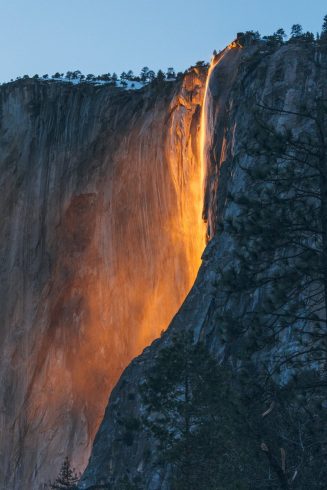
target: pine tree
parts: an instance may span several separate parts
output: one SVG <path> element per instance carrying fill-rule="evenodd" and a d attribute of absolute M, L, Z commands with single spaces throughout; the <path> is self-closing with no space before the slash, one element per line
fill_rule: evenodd
<path fill-rule="evenodd" d="M 129 80 L 133 80 L 134 76 L 134 74 L 132 70 L 129 70 L 127 73 L 127 79 Z"/>
<path fill-rule="evenodd" d="M 291 29 L 291 39 L 300 39 L 303 34 L 303 29 L 301 25 L 299 24 L 294 24 Z"/>
<path fill-rule="evenodd" d="M 148 67 L 143 67 L 140 74 L 140 78 L 143 83 L 146 83 L 148 80 L 148 75 L 149 71 L 150 71 Z"/>
<path fill-rule="evenodd" d="M 261 106 L 253 132 L 250 145 L 246 146 L 237 158 L 248 179 L 246 193 L 230 196 L 238 210 L 237 216 L 225 219 L 222 227 L 235 241 L 235 249 L 233 265 L 221 271 L 221 287 L 224 291 L 222 302 L 226 302 L 226 294 L 230 306 L 224 309 L 221 320 L 221 326 L 227 337 L 244 337 L 244 355 L 252 354 L 263 349 L 269 352 L 269 346 L 275 346 L 275 350 L 284 342 L 280 353 L 274 356 L 274 369 L 278 369 L 280 365 L 296 366 L 301 363 L 308 367 L 319 363 L 322 367 L 327 359 L 327 323 L 326 319 L 327 301 L 327 140 L 326 129 L 327 103 L 321 98 L 315 102 L 315 108 L 295 113 Z M 299 127 L 304 124 L 310 127 L 310 131 L 304 130 L 297 137 L 290 131 L 280 131 L 265 122 L 268 115 L 273 113 L 297 118 Z M 235 313 L 235 304 L 240 304 L 240 297 L 248 298 L 244 311 Z M 285 344 L 286 331 L 291 342 L 289 352 Z M 252 160 L 250 167 L 242 164 L 250 156 Z"/>
<path fill-rule="evenodd" d="M 173 79 L 177 76 L 176 75 L 175 71 L 173 67 L 169 67 L 167 70 L 166 78 L 169 79 Z"/>
<path fill-rule="evenodd" d="M 265 36 L 263 39 L 267 42 L 267 46 L 275 47 L 283 43 L 286 36 L 284 29 L 280 28 L 282 29 L 278 29 L 274 34 L 269 36 Z"/>
<path fill-rule="evenodd" d="M 112 80 L 113 85 L 117 85 L 116 84 L 118 80 L 118 77 L 116 73 L 114 72 L 111 77 L 111 82 Z"/>
<path fill-rule="evenodd" d="M 286 37 L 287 37 L 284 29 L 283 28 L 279 28 L 274 35 L 275 35 L 277 40 L 282 43 Z"/>
<path fill-rule="evenodd" d="M 74 79 L 75 80 L 80 78 L 82 74 L 80 70 L 75 70 L 72 74 L 72 79 Z"/>
<path fill-rule="evenodd" d="M 241 479 L 236 475 L 231 479 L 231 471 L 239 472 L 237 468 L 245 465 L 252 451 L 240 452 L 235 458 L 233 450 L 241 440 L 244 429 L 231 398 L 230 372 L 217 364 L 203 344 L 194 345 L 191 334 L 182 334 L 173 338 L 172 344 L 159 352 L 155 368 L 141 389 L 143 399 L 147 412 L 144 422 L 145 426 L 157 441 L 161 465 L 168 464 L 172 469 L 171 490 L 187 490 L 194 488 L 199 490 L 247 488 L 240 485 Z"/>
<path fill-rule="evenodd" d="M 304 398 L 298 396 L 299 382 L 291 381 L 285 386 L 280 386 L 272 381 L 268 383 L 251 366 L 244 363 L 241 370 L 235 371 L 226 366 L 219 366 L 202 343 L 195 345 L 190 334 L 181 334 L 174 337 L 171 344 L 159 351 L 156 363 L 146 381 L 141 386 L 141 394 L 146 410 L 143 425 L 156 442 L 159 458 L 156 464 L 170 467 L 172 474 L 169 489 L 174 490 L 240 490 L 255 489 L 260 481 L 260 488 L 283 489 L 289 490 L 293 488 L 323 490 L 327 469 L 323 463 L 326 446 L 326 415 L 316 412 L 317 393 L 308 392 Z M 301 382 L 307 386 L 315 380 L 307 375 Z M 294 475 L 298 475 L 295 487 L 290 484 Z M 250 369 L 250 383 L 247 377 Z"/>
<path fill-rule="evenodd" d="M 257 104 L 246 142 L 233 163 L 244 173 L 243 190 L 229 196 L 232 213 L 226 214 L 219 231 L 226 234 L 230 252 L 228 265 L 221 265 L 216 308 L 218 329 L 229 350 L 237 349 L 236 357 L 241 364 L 243 373 L 241 384 L 246 393 L 243 405 L 248 405 L 250 413 L 256 411 L 257 400 L 266 400 L 268 409 L 262 423 L 250 422 L 254 431 L 262 435 L 262 450 L 281 485 L 275 488 L 322 489 L 326 472 L 322 467 L 326 446 L 326 414 L 322 408 L 325 402 L 327 351 L 327 165 L 327 104 L 323 96 L 316 94 L 311 100 L 294 112 Z M 289 130 L 283 122 L 283 117 L 291 118 L 296 131 Z M 280 448 L 287 454 L 288 466 L 284 471 L 284 462 L 281 458 Z M 266 121 L 275 121 L 274 116 L 279 116 L 278 127 Z M 286 440 L 292 441 L 292 445 L 287 445 Z M 296 424 L 301 428 L 297 433 Z"/>
<path fill-rule="evenodd" d="M 157 74 L 157 80 L 159 83 L 164 81 L 166 77 L 165 76 L 164 72 L 161 70 L 159 70 Z"/>
<path fill-rule="evenodd" d="M 142 490 L 145 488 L 145 484 L 143 478 L 139 475 L 133 480 L 132 480 L 127 476 L 125 475 L 119 479 L 117 483 L 117 490 Z"/>
<path fill-rule="evenodd" d="M 74 469 L 72 468 L 68 457 L 66 457 L 62 465 L 58 476 L 54 482 L 49 485 L 50 489 L 57 490 L 73 490 L 77 488 L 77 484 L 79 479 Z"/>
<path fill-rule="evenodd" d="M 324 18 L 321 34 L 321 40 L 326 41 L 327 39 L 327 14 Z"/>
<path fill-rule="evenodd" d="M 323 490 L 327 475 L 327 468 L 324 462 L 327 432 L 327 419 L 321 404 L 325 401 L 324 386 L 320 386 L 320 393 L 309 389 L 318 379 L 308 373 L 301 377 L 302 386 L 308 391 L 299 396 L 300 380 L 290 380 L 285 386 L 276 384 L 273 380 L 267 381 L 264 375 L 257 372 L 254 365 L 243 362 L 240 370 L 235 370 L 229 365 L 220 366 L 202 343 L 195 345 L 191 334 L 174 335 L 171 343 L 159 351 L 155 364 L 141 386 L 141 396 L 146 410 L 142 423 L 129 422 L 128 427 L 139 431 L 142 426 L 156 442 L 159 459 L 154 464 L 171 469 L 171 480 L 168 487 L 172 490 L 246 490 L 250 488 L 265 488 L 274 489 Z"/>
<path fill-rule="evenodd" d="M 147 77 L 150 83 L 151 82 L 155 79 L 156 76 L 154 71 L 153 70 L 149 70 L 148 75 L 147 73 Z"/>
<path fill-rule="evenodd" d="M 312 32 L 308 31 L 305 33 L 304 33 L 302 37 L 304 41 L 306 41 L 308 43 L 314 43 L 315 39 L 314 34 Z"/>

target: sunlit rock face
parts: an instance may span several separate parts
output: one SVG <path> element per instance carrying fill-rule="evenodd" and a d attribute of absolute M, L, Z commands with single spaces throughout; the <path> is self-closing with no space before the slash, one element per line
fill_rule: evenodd
<path fill-rule="evenodd" d="M 224 312 L 219 289 L 219 270 L 236 256 L 229 236 L 217 233 L 217 225 L 225 215 L 233 216 L 235 208 L 228 198 L 228 192 L 237 193 L 248 189 L 245 173 L 234 158 L 249 139 L 249 130 L 255 123 L 254 101 L 281 108 L 291 112 L 299 109 L 304 100 L 310 101 L 321 88 L 326 86 L 325 70 L 327 62 L 313 48 L 299 44 L 290 44 L 273 51 L 266 50 L 264 45 L 245 47 L 231 46 L 217 56 L 209 73 L 204 100 L 205 113 L 202 118 L 202 126 L 205 130 L 202 138 L 203 164 L 202 174 L 205 180 L 204 216 L 208 224 L 208 234 L 211 238 L 203 255 L 203 262 L 194 285 L 181 308 L 164 335 L 132 362 L 124 372 L 111 395 L 104 419 L 96 436 L 89 463 L 80 483 L 80 489 L 91 489 L 95 485 L 105 485 L 116 490 L 120 490 L 119 480 L 124 474 L 131 478 L 142 478 L 144 490 L 170 490 L 168 469 L 159 465 L 156 456 L 156 444 L 143 429 L 134 429 L 129 445 L 123 441 L 124 427 L 118 422 L 127 417 L 140 419 L 145 410 L 137 387 L 154 371 L 158 350 L 170 343 L 175 332 L 192 331 L 196 342 L 199 338 L 204 341 L 217 360 L 230 359 L 237 361 L 237 353 L 243 345 L 225 344 L 220 340 L 219 317 Z M 279 128 L 294 128 L 300 122 L 291 114 L 281 114 L 274 112 L 269 121 Z M 242 304 L 234 304 L 234 309 L 242 314 Z M 251 166 L 254 157 L 247 157 L 247 165 Z"/>
<path fill-rule="evenodd" d="M 69 456 L 77 470 L 85 469 L 95 433 L 103 416 L 109 393 L 128 362 L 165 329 L 190 289 L 199 267 L 205 239 L 205 232 L 201 218 L 202 200 L 199 130 L 204 81 L 200 72 L 191 71 L 183 81 L 130 93 L 108 87 L 76 86 L 52 82 L 22 81 L 0 87 L 0 233 L 0 319 L 0 489 L 13 490 L 40 489 L 43 483 L 55 477 L 65 456 Z"/>

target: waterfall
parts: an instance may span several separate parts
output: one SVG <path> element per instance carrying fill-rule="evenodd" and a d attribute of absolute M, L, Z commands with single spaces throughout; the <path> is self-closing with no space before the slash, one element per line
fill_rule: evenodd
<path fill-rule="evenodd" d="M 231 44 L 220 53 L 212 57 L 208 71 L 205 87 L 201 114 L 200 137 L 201 178 L 202 186 L 203 218 L 206 222 L 208 221 L 205 210 L 206 205 L 207 193 L 210 192 L 210 182 L 208 182 L 208 171 L 211 159 L 210 152 L 214 145 L 215 130 L 217 115 L 217 106 L 219 105 L 214 103 L 211 87 L 212 79 L 216 67 L 224 60 L 225 55 L 233 48 Z M 210 226 L 210 222 L 207 228 L 207 240 L 211 239 Z"/>
<path fill-rule="evenodd" d="M 3 187 L 9 190 L 0 196 L 5 231 L 2 252 L 2 291 L 0 309 L 3 349 L 0 356 L 0 376 L 7 382 L 0 396 L 0 406 L 6 407 L 0 418 L 0 449 L 6 456 L 0 463 L 0 487 L 21 490 L 36 488 L 55 477 L 66 454 L 79 472 L 85 468 L 95 434 L 103 417 L 109 394 L 126 366 L 165 329 L 178 311 L 196 278 L 205 244 L 204 226 L 201 215 L 203 202 L 199 144 L 200 108 L 203 101 L 203 76 L 191 69 L 181 82 L 175 84 L 169 94 L 152 89 L 128 94 L 89 86 L 79 87 L 35 81 L 23 82 L 13 90 L 1 86 L 1 123 L 0 144 L 5 150 L 2 157 L 11 170 L 1 175 Z"/>

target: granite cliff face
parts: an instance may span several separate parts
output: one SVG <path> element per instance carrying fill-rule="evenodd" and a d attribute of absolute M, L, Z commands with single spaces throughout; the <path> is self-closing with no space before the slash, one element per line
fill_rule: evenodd
<path fill-rule="evenodd" d="M 217 56 L 210 72 L 205 99 L 205 117 L 204 160 L 205 190 L 204 215 L 208 222 L 208 234 L 211 239 L 202 257 L 203 262 L 193 288 L 167 331 L 127 367 L 111 395 L 104 419 L 96 436 L 90 460 L 80 484 L 80 488 L 119 488 L 118 479 L 124 474 L 133 479 L 138 476 L 143 478 L 145 488 L 149 490 L 170 489 L 166 471 L 155 464 L 155 446 L 140 429 L 133 429 L 133 439 L 128 445 L 124 441 L 124 426 L 119 422 L 123 416 L 138 420 L 144 411 L 138 388 L 154 367 L 158 351 L 170 342 L 175 331 L 192 330 L 196 339 L 203 339 L 217 359 L 237 359 L 237 353 L 241 346 L 231 343 L 223 345 L 219 338 L 218 319 L 224 311 L 219 288 L 219 269 L 233 259 L 233 244 L 226 234 L 217 234 L 217 225 L 223 216 L 233 215 L 235 207 L 228 199 L 228 191 L 235 193 L 248 189 L 245 171 L 238 165 L 236 157 L 249 136 L 249 130 L 254 124 L 253 103 L 258 102 L 289 111 L 288 115 L 272 112 L 268 119 L 276 127 L 291 128 L 299 127 L 300 121 L 292 112 L 300 109 L 303 99 L 310 103 L 325 85 L 326 60 L 314 47 L 294 43 L 272 50 L 267 50 L 263 45 L 244 48 L 231 47 Z M 241 304 L 228 306 L 241 310 Z M 251 166 L 251 157 L 244 163 Z M 311 130 L 309 126 L 301 129 Z"/>
<path fill-rule="evenodd" d="M 170 490 L 165 470 L 155 466 L 154 444 L 139 429 L 134 430 L 132 444 L 124 444 L 121 417 L 139 417 L 143 410 L 137 387 L 153 368 L 158 350 L 169 343 L 175 331 L 191 330 L 197 339 L 203 339 L 217 358 L 237 358 L 238 345 L 220 343 L 218 320 L 224 310 L 219 284 L 219 269 L 233 259 L 232 244 L 228 236 L 216 233 L 221 217 L 235 212 L 227 193 L 247 189 L 246 177 L 236 158 L 249 135 L 253 120 L 253 100 L 295 111 L 304 99 L 309 101 L 326 83 L 326 60 L 311 45 L 291 44 L 268 51 L 263 44 L 242 48 L 235 43 L 215 57 L 206 81 L 206 69 L 194 68 L 181 81 L 132 92 L 106 87 L 25 80 L 0 87 L 0 208 L 1 216 L 0 349 L 0 487 L 7 490 L 36 490 L 56 475 L 65 455 L 82 472 L 93 449 L 80 485 L 84 489 L 108 484 L 118 490 L 121 475 L 142 476 L 146 490 Z M 269 119 L 277 127 L 291 128 L 299 125 L 296 116 L 275 114 Z M 138 357 L 141 351 L 166 328 L 182 303 L 168 330 Z M 200 257 L 205 245 L 205 233 L 210 239 L 200 265 Z M 202 211 L 207 225 L 207 233 L 201 218 Z M 108 396 L 114 386 L 104 417 Z M 183 302 L 198 273 L 194 286 Z M 238 310 L 240 305 L 225 305 Z"/>
<path fill-rule="evenodd" d="M 103 415 L 109 394 L 125 366 L 167 326 L 188 292 L 196 276 L 205 242 L 205 231 L 201 217 L 202 201 L 199 131 L 205 72 L 191 70 L 182 81 L 132 92 L 106 87 L 25 80 L 2 86 L 0 90 L 0 202 L 1 216 L 0 349 L 0 488 L 11 490 L 37 489 L 56 476 L 64 457 L 68 455 L 77 470 L 84 471 L 95 435 Z"/>

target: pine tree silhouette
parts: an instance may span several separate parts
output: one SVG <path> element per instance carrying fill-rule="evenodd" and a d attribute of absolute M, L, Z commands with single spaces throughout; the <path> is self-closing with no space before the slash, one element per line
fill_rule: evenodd
<path fill-rule="evenodd" d="M 74 468 L 72 468 L 68 457 L 66 457 L 62 465 L 58 476 L 54 482 L 49 485 L 49 489 L 64 490 L 72 490 L 77 488 L 77 484 L 79 479 Z"/>

